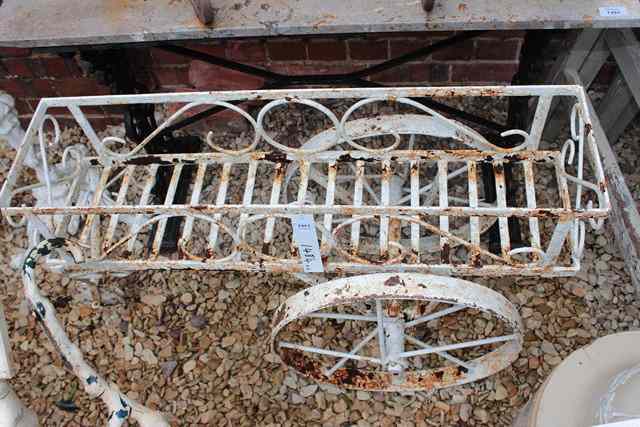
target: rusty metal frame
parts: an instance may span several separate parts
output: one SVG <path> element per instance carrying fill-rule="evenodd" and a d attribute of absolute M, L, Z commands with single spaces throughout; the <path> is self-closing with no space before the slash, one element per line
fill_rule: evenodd
<path fill-rule="evenodd" d="M 454 278 L 410 273 L 398 274 L 386 273 L 365 275 L 333 280 L 302 291 L 289 298 L 279 307 L 274 316 L 274 326 L 271 337 L 273 350 L 279 354 L 284 363 L 316 381 L 353 389 L 392 391 L 430 390 L 473 382 L 493 374 L 505 368 L 517 358 L 522 346 L 522 324 L 516 308 L 499 293 L 471 282 Z M 414 337 L 411 328 L 467 309 L 474 308 L 505 322 L 512 333 L 477 340 L 445 344 L 429 345 Z M 279 335 L 288 325 L 306 318 L 333 319 L 344 321 L 363 321 L 375 326 L 348 352 L 320 348 L 283 341 Z M 427 306 L 432 303 L 435 308 L 440 303 L 451 304 L 445 309 L 420 315 L 408 322 L 392 305 L 400 301 L 414 302 Z M 452 364 L 434 369 L 412 369 L 412 359 L 428 354 L 436 354 Z M 497 343 L 501 344 L 480 357 L 465 361 L 451 355 L 448 351 L 466 348 L 489 346 Z M 375 307 L 369 315 L 346 315 L 335 312 L 336 307 L 353 305 L 367 301 L 375 301 Z M 366 343 L 377 336 L 380 348 L 377 357 L 359 355 Z M 328 369 L 313 354 L 334 357 L 339 361 Z M 369 363 L 366 367 L 344 367 L 348 359 Z M 405 351 L 404 341 L 414 345 L 417 350 Z M 394 343 L 399 337 L 400 343 Z"/>
<path fill-rule="evenodd" d="M 587 220 L 598 227 L 609 210 L 609 198 L 583 92 L 579 86 L 516 86 L 508 87 L 470 87 L 367 89 L 315 89 L 88 97 L 42 99 L 0 194 L 1 213 L 14 225 L 18 216 L 28 217 L 32 230 L 30 237 L 33 245 L 43 238 L 58 237 L 75 238 L 89 249 L 81 263 L 60 262 L 67 271 L 118 272 L 144 269 L 194 269 L 302 272 L 300 263 L 288 253 L 270 255 L 245 243 L 246 228 L 259 223 L 266 224 L 264 243 L 269 245 L 274 219 L 310 213 L 325 220 L 316 222 L 323 239 L 323 256 L 326 272 L 364 273 L 381 272 L 415 272 L 454 275 L 571 275 L 579 270 Z M 540 110 L 555 96 L 573 97 L 572 134 L 561 150 L 541 150 L 539 138 L 544 114 L 539 114 L 529 132 L 519 129 L 503 132 L 503 137 L 521 136 L 522 144 L 509 149 L 496 146 L 470 128 L 415 101 L 411 97 L 530 96 L 541 98 Z M 374 162 L 389 172 L 391 164 L 415 168 L 428 161 L 439 165 L 431 187 L 438 186 L 439 202 L 433 206 L 420 206 L 414 193 L 420 186 L 411 185 L 411 204 L 392 204 L 388 198 L 391 174 L 385 173 L 376 178 L 381 189 L 387 188 L 387 199 L 375 206 L 358 204 L 356 194 L 352 205 L 335 204 L 333 191 L 324 203 L 304 204 L 311 165 L 324 165 L 330 169 L 343 162 L 354 164 L 357 174 L 364 175 L 365 162 Z M 243 203 L 227 204 L 224 196 L 215 204 L 200 204 L 196 193 L 187 204 L 173 204 L 168 196 L 163 204 L 150 204 L 147 198 L 134 205 L 121 204 L 128 187 L 123 184 L 110 199 L 102 193 L 115 179 L 111 172 L 117 170 L 127 183 L 136 167 L 152 170 L 169 165 L 175 169 L 168 190 L 175 189 L 182 167 L 187 164 L 198 167 L 201 182 L 209 165 L 222 165 L 221 181 L 229 180 L 229 169 L 244 164 L 248 170 Z M 209 137 L 210 153 L 145 155 L 142 150 L 152 139 L 191 110 L 213 104 L 242 114 L 255 130 L 255 139 L 245 148 L 234 151 L 217 147 Z M 415 107 L 432 127 L 445 129 L 468 150 L 401 150 L 399 134 L 392 129 L 378 133 L 396 136 L 396 142 L 384 149 L 370 149 L 355 142 L 363 136 L 349 133 L 350 114 L 368 104 L 391 101 Z M 43 128 L 51 121 L 57 139 L 57 126 L 47 110 L 53 107 L 68 107 L 86 136 L 95 155 L 84 155 L 68 147 L 62 160 L 76 166 L 72 174 L 55 182 L 47 162 L 41 165 L 40 184 L 46 188 L 49 199 L 34 206 L 16 206 L 10 203 L 15 192 L 25 191 L 16 185 L 27 156 L 48 157 Z M 99 138 L 81 109 L 88 106 L 178 102 L 185 105 L 139 144 L 126 153 L 117 153 L 109 147 L 126 141 L 115 137 Z M 335 143 L 310 149 L 288 147 L 273 139 L 263 129 L 262 121 L 272 108 L 294 102 L 316 108 L 333 122 Z M 234 243 L 233 252 L 225 257 L 191 254 L 188 245 L 191 229 L 186 225 L 180 244 L 181 254 L 177 259 L 161 258 L 158 250 L 164 226 L 170 217 L 186 217 L 186 224 L 199 219 L 211 223 L 212 249 L 219 232 L 228 234 Z M 251 203 L 257 168 L 263 162 L 280 168 L 294 163 L 302 175 L 296 203 Z M 440 263 L 419 262 L 420 245 L 413 230 L 410 248 L 389 238 L 389 222 L 400 222 L 439 238 Z M 536 207 L 532 164 L 545 163 L 555 168 L 563 205 L 543 208 Z M 373 261 L 354 250 L 360 238 L 352 237 L 351 248 L 340 245 L 339 238 L 349 227 L 354 237 L 361 222 L 367 220 L 380 221 L 380 260 Z M 53 203 L 51 196 L 53 187 L 77 182 L 90 171 L 100 177 L 92 201 L 78 206 L 70 193 L 63 203 Z M 447 194 L 447 165 L 450 161 L 466 164 L 470 199 L 467 206 L 450 206 Z M 524 170 L 527 207 L 507 207 L 503 171 L 505 164 L 521 165 Z M 130 244 L 143 229 L 157 223 L 152 256 L 129 259 L 112 258 L 116 250 Z M 476 164 L 491 164 L 495 174 L 497 200 L 492 206 L 478 205 Z M 479 246 L 479 219 L 497 219 L 500 232 L 501 254 L 494 254 Z M 507 218 L 527 218 L 532 238 L 528 246 L 511 248 Z M 340 118 L 319 102 L 340 99 L 354 99 L 352 107 Z M 542 218 L 556 221 L 553 235 L 546 249 L 541 247 L 538 223 Z M 255 119 L 231 103 L 254 100 L 268 101 Z M 449 218 L 469 218 L 469 236 L 460 236 L 449 232 Z M 85 228 L 76 236 L 65 233 L 63 224 L 79 215 Z M 466 247 L 470 254 L 466 262 L 452 262 L 450 252 L 453 245 Z M 126 223 L 130 234 L 118 240 L 112 237 L 117 223 L 130 220 L 135 215 L 135 223 Z M 110 225 L 100 233 L 102 240 L 95 240 L 98 215 L 108 216 Z M 583 179 L 585 159 L 590 162 L 594 181 Z M 279 192 L 283 177 L 280 173 L 273 182 L 273 192 Z M 328 173 L 328 187 L 335 187 L 335 175 Z M 569 242 L 568 262 L 559 261 L 566 248 Z M 335 225 L 328 218 L 342 216 L 342 224 Z M 428 223 L 428 218 L 438 218 L 439 226 Z M 276 151 L 257 149 L 259 143 Z M 583 204 L 584 191 L 592 202 Z M 576 175 L 566 172 L 570 164 Z M 532 254 L 525 261 L 519 254 Z M 570 201 L 570 186 L 576 201 Z M 391 244 L 401 250 L 388 251 Z M 348 149 L 335 149 L 341 143 Z M 150 173 L 149 186 L 155 175 Z"/>

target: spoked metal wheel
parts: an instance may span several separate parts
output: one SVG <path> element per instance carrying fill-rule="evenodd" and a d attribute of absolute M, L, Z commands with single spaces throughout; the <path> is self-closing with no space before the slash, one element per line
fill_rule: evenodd
<path fill-rule="evenodd" d="M 287 299 L 276 311 L 272 336 L 272 346 L 284 363 L 300 373 L 317 381 L 353 389 L 391 391 L 414 390 L 429 390 L 472 382 L 496 373 L 511 364 L 517 357 L 522 345 L 521 321 L 515 307 L 497 292 L 468 281 L 447 277 L 411 273 L 393 274 L 384 273 L 338 279 L 308 288 Z"/>

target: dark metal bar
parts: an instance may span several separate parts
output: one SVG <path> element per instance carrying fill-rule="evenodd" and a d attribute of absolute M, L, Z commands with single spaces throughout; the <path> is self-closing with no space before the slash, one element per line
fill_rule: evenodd
<path fill-rule="evenodd" d="M 165 50 L 215 65 L 266 79 L 266 84 L 260 89 L 267 89 L 284 88 L 299 85 L 346 84 L 359 87 L 385 87 L 385 85 L 363 79 L 364 77 L 381 72 L 428 55 L 432 53 L 460 42 L 478 36 L 486 31 L 469 31 L 435 43 L 373 66 L 355 72 L 342 74 L 306 75 L 286 75 L 231 61 L 202 52 L 176 45 L 166 45 L 159 47 Z M 500 133 L 508 129 L 508 127 L 457 109 L 428 98 L 415 98 L 415 100 L 433 109 L 449 114 L 466 122 L 474 123 L 484 128 L 491 133 Z M 219 112 L 222 108 L 212 107 L 179 122 L 165 129 L 164 133 L 180 129 Z"/>

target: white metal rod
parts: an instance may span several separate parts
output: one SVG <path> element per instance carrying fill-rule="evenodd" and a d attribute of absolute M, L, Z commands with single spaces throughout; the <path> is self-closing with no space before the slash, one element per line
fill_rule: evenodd
<path fill-rule="evenodd" d="M 224 163 L 222 168 L 217 195 L 215 203 L 216 206 L 223 206 L 225 203 L 229 182 L 232 163 Z M 212 254 L 215 250 L 218 236 L 219 226 L 213 222 L 210 227 L 210 231 L 208 241 L 208 249 Z M 215 221 L 220 221 L 221 217 L 221 213 L 217 213 L 213 216 Z"/>
<path fill-rule="evenodd" d="M 312 313 L 307 315 L 307 317 L 328 319 L 343 320 L 369 321 L 373 321 L 373 322 L 377 321 L 377 317 L 375 316 L 355 315 L 351 314 L 335 313 L 315 312 L 317 313 Z"/>
<path fill-rule="evenodd" d="M 507 208 L 506 197 L 506 187 L 504 165 L 502 161 L 496 161 L 493 165 L 495 179 L 496 195 L 496 199 L 498 208 L 503 209 Z M 510 244 L 510 237 L 508 223 L 508 218 L 504 216 L 499 216 L 498 218 L 499 232 L 502 257 L 508 260 L 510 257 L 509 253 L 511 249 Z"/>
<path fill-rule="evenodd" d="M 478 208 L 478 187 L 477 164 L 473 161 L 467 162 L 468 176 L 468 183 L 469 205 L 472 208 Z M 469 220 L 470 243 L 475 247 L 480 247 L 480 224 L 478 216 L 472 216 Z M 469 253 L 469 262 L 476 265 L 479 261 L 479 253 L 477 250 L 471 249 Z"/>
<path fill-rule="evenodd" d="M 199 163 L 197 169 L 190 201 L 190 205 L 197 205 L 199 202 L 203 186 L 206 173 L 207 165 L 206 163 Z M 186 244 L 186 243 L 191 237 L 194 221 L 194 217 L 187 217 L 185 220 L 184 226 L 181 238 L 182 244 Z"/>
<path fill-rule="evenodd" d="M 437 352 L 437 354 L 443 358 L 452 362 L 469 370 L 473 369 L 471 365 L 445 352 Z M 405 334 L 404 336 L 406 340 L 416 345 L 425 349 L 429 349 L 431 350 L 435 348 L 417 339 L 412 336 Z"/>
<path fill-rule="evenodd" d="M 380 359 L 384 362 L 386 362 L 386 343 L 384 329 L 384 313 L 382 301 L 383 300 L 377 299 L 376 302 L 377 328 L 379 345 Z"/>
<path fill-rule="evenodd" d="M 376 336 L 378 328 L 377 327 L 372 331 L 349 352 L 350 355 L 354 355 L 358 353 L 364 346 Z M 331 368 L 325 372 L 325 376 L 331 377 L 335 371 L 343 366 L 349 358 L 343 357 Z"/>
<path fill-rule="evenodd" d="M 420 205 L 419 182 L 419 176 L 420 170 L 418 161 L 412 160 L 410 164 L 411 206 L 416 208 Z M 416 223 L 411 223 L 411 242 L 413 251 L 419 256 L 420 250 L 420 226 Z"/>
<path fill-rule="evenodd" d="M 522 162 L 524 178 L 525 178 L 525 186 L 527 206 L 529 208 L 535 209 L 537 205 L 535 190 L 535 186 L 533 164 L 529 161 Z M 529 220 L 529 229 L 531 237 L 531 246 L 535 249 L 540 249 L 541 247 L 539 224 L 538 218 L 532 217 Z M 533 255 L 537 260 L 538 254 L 534 253 Z"/>
<path fill-rule="evenodd" d="M 146 205 L 150 198 L 151 192 L 156 182 L 159 165 L 157 164 L 152 164 L 148 169 L 148 175 L 145 181 L 142 193 L 140 199 L 139 205 Z M 128 241 L 127 246 L 127 250 L 132 254 L 135 248 L 135 243 L 137 239 L 137 233 L 133 233 L 132 238 Z M 135 215 L 132 231 L 137 230 L 140 225 L 144 222 L 144 218 L 140 215 Z"/>
<path fill-rule="evenodd" d="M 466 308 L 466 306 L 462 305 L 455 305 L 439 311 L 413 320 L 405 324 L 405 328 L 416 326 L 416 325 L 431 321 L 444 316 L 457 312 Z"/>
<path fill-rule="evenodd" d="M 116 202 L 117 205 L 124 205 L 126 201 L 126 197 L 128 190 L 131 178 L 135 168 L 135 166 L 129 166 L 124 169 Z M 117 214 L 111 215 L 105 238 L 105 246 L 110 246 L 114 236 L 118 223 L 119 215 Z"/>
<path fill-rule="evenodd" d="M 273 179 L 273 183 L 270 198 L 270 204 L 278 204 L 280 196 L 283 181 L 284 173 L 284 168 L 282 163 L 278 163 L 274 166 Z M 273 239 L 273 233 L 275 225 L 275 217 L 271 217 L 267 219 L 265 230 L 264 239 L 264 244 L 270 244 Z"/>
<path fill-rule="evenodd" d="M 390 192 L 391 165 L 389 160 L 384 160 L 382 163 L 382 167 L 383 171 L 381 181 L 381 199 L 380 206 L 389 206 L 390 198 L 389 190 Z M 389 248 L 389 217 L 385 215 L 380 217 L 379 245 L 380 255 L 384 257 L 387 253 Z"/>
<path fill-rule="evenodd" d="M 364 168 L 364 161 L 356 161 L 356 180 L 354 185 L 354 189 L 353 206 L 358 207 L 362 206 L 362 200 Z M 360 236 L 360 221 L 356 221 L 351 224 L 351 249 L 353 253 L 357 253 L 358 251 Z"/>
<path fill-rule="evenodd" d="M 173 171 L 164 202 L 165 207 L 173 205 L 173 202 L 182 171 L 183 167 L 183 164 L 178 164 L 173 167 Z M 160 251 L 166 227 L 167 219 L 163 219 L 157 223 L 155 237 L 153 243 L 152 252 L 154 255 L 158 255 Z"/>
<path fill-rule="evenodd" d="M 95 190 L 91 204 L 91 206 L 99 206 L 105 186 L 112 171 L 111 167 L 105 167 L 102 172 L 100 180 Z M 97 215 L 93 214 L 87 216 L 84 228 L 81 234 L 80 240 L 83 242 L 87 242 L 92 231 L 93 223 L 96 219 Z"/>
<path fill-rule="evenodd" d="M 345 358 L 355 360 L 372 362 L 373 363 L 381 364 L 380 359 L 370 357 L 360 356 L 359 355 L 336 351 L 323 349 L 315 347 L 301 345 L 282 341 L 280 341 L 278 345 L 282 348 L 288 348 L 302 351 L 306 352 L 320 354 L 340 358 Z"/>
<path fill-rule="evenodd" d="M 448 193 L 448 181 L 447 177 L 448 173 L 448 162 L 440 159 L 437 163 L 437 177 L 439 201 L 439 208 L 446 208 L 449 206 Z M 441 259 L 442 263 L 446 264 L 451 262 L 450 245 L 447 237 L 441 235 L 440 240 Z M 439 216 L 439 229 L 448 233 L 449 229 L 449 220 L 448 216 Z"/>
<path fill-rule="evenodd" d="M 482 346 L 500 342 L 510 341 L 518 339 L 518 335 L 514 334 L 471 341 L 456 344 L 452 344 L 435 347 L 432 347 L 428 349 L 415 350 L 401 353 L 398 357 L 407 358 L 428 354 L 436 353 L 440 353 L 448 351 L 472 347 Z"/>
<path fill-rule="evenodd" d="M 337 166 L 335 161 L 328 164 L 327 181 L 325 201 L 325 206 L 334 206 L 334 201 L 336 185 Z M 333 214 L 325 214 L 324 219 L 324 227 L 329 233 L 332 231 L 333 219 Z M 328 242 L 328 237 L 323 234 L 322 239 L 322 249 L 324 252 L 327 248 Z"/>

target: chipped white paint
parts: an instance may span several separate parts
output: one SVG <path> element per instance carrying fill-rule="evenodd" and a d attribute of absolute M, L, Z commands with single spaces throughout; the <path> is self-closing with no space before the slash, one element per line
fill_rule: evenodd
<path fill-rule="evenodd" d="M 150 269 L 205 269 L 302 273 L 302 265 L 287 247 L 273 245 L 276 222 L 289 222 L 293 215 L 312 215 L 322 243 L 321 256 L 325 272 L 347 274 L 380 273 L 316 285 L 307 291 L 318 297 L 309 302 L 304 292 L 287 301 L 274 331 L 273 339 L 288 322 L 307 315 L 323 317 L 320 309 L 340 304 L 339 293 L 349 297 L 345 303 L 373 300 L 376 328 L 348 353 L 278 340 L 277 347 L 288 364 L 299 368 L 289 355 L 305 352 L 340 358 L 333 366 L 312 377 L 331 383 L 349 358 L 378 364 L 383 367 L 366 386 L 341 382 L 348 387 L 388 390 L 428 389 L 464 383 L 489 376 L 513 362 L 521 346 L 521 324 L 515 308 L 499 294 L 466 281 L 415 273 L 494 276 L 507 275 L 563 276 L 579 271 L 587 222 L 597 229 L 608 213 L 610 202 L 583 92 L 579 86 L 486 87 L 322 89 L 185 93 L 43 99 L 37 108 L 0 193 L 0 210 L 14 227 L 28 222 L 32 247 L 23 264 L 25 295 L 62 355 L 91 397 L 100 397 L 109 408 L 109 426 L 118 426 L 131 417 L 146 427 L 168 425 L 162 416 L 129 399 L 85 362 L 77 347 L 68 339 L 49 301 L 40 294 L 33 275 L 38 257 L 46 257 L 45 267 L 84 277 Z M 520 145 L 507 149 L 494 145 L 470 127 L 441 114 L 412 99 L 416 97 L 459 97 L 531 96 L 541 98 L 543 106 L 530 133 L 516 128 L 503 134 L 523 137 Z M 147 155 L 142 150 L 160 132 L 197 108 L 216 105 L 241 115 L 251 124 L 255 136 L 235 151 L 221 146 L 213 133 L 208 133 L 205 152 Z M 142 103 L 184 105 L 137 146 L 114 134 L 100 139 L 80 107 Z M 469 307 L 475 307 L 501 319 L 512 329 L 506 334 L 458 343 L 430 345 L 405 331 L 416 325 Z M 295 148 L 265 130 L 266 119 L 273 108 L 293 103 L 319 111 L 331 126 Z M 539 147 L 546 108 L 558 95 L 573 98 L 571 137 L 560 150 Z M 52 160 L 60 129 L 47 111 L 53 107 L 68 107 L 89 142 L 66 149 L 59 163 Z M 533 164 L 548 165 L 560 182 L 560 205 L 537 207 Z M 527 207 L 507 206 L 503 164 L 524 168 Z M 452 304 L 448 309 L 409 320 L 399 316 L 394 301 L 408 300 Z M 509 217 L 530 219 L 531 242 L 513 250 L 506 222 Z M 482 200 L 477 163 L 492 164 L 496 180 L 496 203 Z M 183 217 L 176 254 L 159 253 L 167 220 L 173 217 Z M 480 245 L 480 234 L 496 221 L 500 225 L 501 254 L 495 255 Z M 454 364 L 435 371 L 415 370 L 408 361 L 434 353 Z M 360 114 L 375 102 L 409 107 L 414 113 L 393 113 L 361 119 Z M 191 166 L 195 175 L 186 204 L 172 203 L 181 174 Z M 470 362 L 456 358 L 450 350 L 499 344 L 494 350 Z M 160 168 L 171 168 L 167 196 L 160 200 L 150 198 Z M 255 119 L 231 102 L 265 101 Z M 537 220 L 553 221 L 553 237 L 542 245 Z M 424 137 L 456 142 L 460 148 L 437 149 L 419 140 Z M 256 181 L 272 185 L 269 202 L 257 202 Z M 377 336 L 379 355 L 366 356 L 359 352 Z M 342 115 L 330 109 L 332 99 L 352 103 Z M 208 175 L 216 182 L 216 195 L 203 188 Z M 469 196 L 451 194 L 458 178 Z M 26 206 L 18 196 L 31 191 L 36 202 Z M 384 146 L 368 146 L 370 137 L 386 137 Z M 44 125 L 53 130 L 53 145 L 45 143 Z M 39 170 L 30 182 L 27 167 Z M 241 191 L 228 192 L 232 179 Z M 138 183 L 141 194 L 128 193 Z M 581 197 L 570 200 L 570 189 Z M 28 163 L 35 152 L 36 166 Z"/>
<path fill-rule="evenodd" d="M 100 398 L 108 408 L 108 427 L 121 427 L 125 421 L 130 418 L 138 422 L 141 427 L 169 427 L 169 423 L 162 414 L 145 407 L 121 392 L 117 385 L 107 380 L 85 361 L 80 350 L 67 336 L 61 323 L 55 316 L 55 309 L 49 300 L 41 294 L 36 283 L 36 266 L 39 258 L 57 250 L 66 251 L 69 256 L 77 258 L 81 248 L 72 243 L 61 239 L 43 240 L 27 254 L 23 266 L 22 274 L 25 296 L 29 302 L 36 317 L 45 329 L 48 335 L 59 352 L 67 368 L 75 374 L 85 391 L 93 398 Z"/>
<path fill-rule="evenodd" d="M 9 383 L 1 379 L 0 380 L 0 427 L 37 427 L 39 424 L 35 414 L 29 409 L 24 406 L 9 384 Z"/>
<path fill-rule="evenodd" d="M 27 216 L 32 227 L 31 244 L 52 236 L 76 238 L 90 247 L 79 264 L 61 260 L 50 261 L 70 271 L 84 271 L 87 277 L 100 272 L 118 272 L 154 268 L 227 269 L 302 272 L 302 264 L 287 251 L 267 255 L 246 239 L 257 228 L 266 248 L 272 243 L 274 223 L 302 213 L 323 216 L 325 221 L 315 220 L 322 239 L 322 254 L 327 272 L 374 272 L 413 271 L 421 273 L 495 275 L 502 274 L 569 275 L 578 271 L 586 220 L 598 226 L 609 210 L 609 199 L 580 86 L 499 86 L 491 87 L 335 89 L 316 89 L 135 95 L 43 99 L 38 107 L 0 195 L 0 207 L 7 220 Z M 561 151 L 539 148 L 542 119 L 537 120 L 531 134 L 515 128 L 502 135 L 521 135 L 523 143 L 507 150 L 489 142 L 475 130 L 410 98 L 424 96 L 526 96 L 540 97 L 546 105 L 556 96 L 573 97 L 575 104 L 572 114 L 575 124 L 570 140 Z M 154 136 L 195 109 L 214 104 L 242 115 L 253 128 L 255 136 L 243 147 L 233 150 L 219 146 L 213 132 L 206 137 L 210 152 L 148 156 L 142 151 Z M 79 107 L 99 105 L 180 102 L 183 106 L 140 143 L 134 146 L 116 135 L 100 139 Z M 546 163 L 555 168 L 558 180 L 591 202 L 581 206 L 582 197 L 559 206 L 539 208 L 531 196 L 526 207 L 506 206 L 503 163 Z M 34 146 L 46 160 L 50 149 L 42 140 L 43 124 L 53 122 L 54 142 L 58 129 L 46 109 L 56 106 L 69 107 L 90 143 L 69 153 L 66 173 L 45 161 L 34 187 L 16 187 L 29 149 Z M 333 126 L 297 147 L 290 147 L 264 130 L 264 122 L 274 108 L 292 103 L 318 110 Z M 200 173 L 189 204 L 177 205 L 170 200 L 150 203 L 148 193 L 155 181 L 158 168 L 173 165 L 171 192 L 175 189 L 184 164 L 193 162 Z M 506 224 L 508 217 L 549 218 L 556 222 L 556 238 L 542 248 L 534 220 L 532 241 L 513 252 Z M 450 181 L 469 175 L 469 163 L 486 162 L 495 165 L 497 204 L 478 199 L 479 179 L 476 171 L 466 181 L 475 200 L 449 195 Z M 170 216 L 186 217 L 187 226 L 180 237 L 180 257 L 166 258 L 158 254 L 165 223 Z M 500 222 L 502 255 L 493 255 L 478 245 L 478 236 L 496 221 Z M 388 103 L 408 107 L 416 113 L 381 115 L 353 119 L 374 103 Z M 128 186 L 119 184 L 136 173 L 144 175 L 145 196 L 140 203 L 125 203 Z M 205 252 L 192 248 L 194 220 L 208 223 L 209 244 Z M 416 136 L 455 141 L 463 148 L 443 150 L 417 146 Z M 216 200 L 202 201 L 203 178 L 214 169 L 219 188 Z M 273 182 L 270 203 L 256 203 L 254 195 L 256 178 Z M 261 99 L 267 103 L 254 118 L 229 102 Z M 241 200 L 230 201 L 226 191 L 232 170 L 245 191 Z M 22 191 L 33 191 L 37 201 L 33 206 L 18 205 L 11 200 Z M 350 106 L 341 116 L 327 107 L 333 99 L 351 100 Z M 412 165 L 427 172 L 427 164 L 438 163 L 437 174 L 409 177 Z M 412 228 L 413 240 L 401 231 L 390 237 L 387 230 L 391 222 Z M 293 176 L 299 177 L 295 204 L 285 199 Z M 461 247 L 476 258 L 451 260 L 451 251 Z M 326 201 L 314 200 L 311 184 L 327 190 Z M 370 148 L 370 137 L 388 136 L 387 146 Z M 142 239 L 148 230 L 154 232 L 152 250 L 147 254 Z M 440 262 L 423 260 L 412 253 L 441 253 Z M 352 162 L 350 174 L 332 172 L 333 165 Z M 394 177 L 365 173 L 370 165 L 387 170 Z M 583 178 L 584 159 L 593 166 L 591 182 Z M 257 169 L 266 167 L 281 171 L 277 174 L 256 176 Z M 563 244 L 568 235 L 572 242 L 568 258 Z M 222 255 L 221 239 L 234 244 Z M 373 238 L 364 232 L 373 225 L 379 229 Z M 355 182 L 353 190 L 346 191 L 342 182 Z M 117 237 L 113 232 L 119 227 L 125 231 Z M 527 184 L 535 185 L 530 172 Z M 392 181 L 394 197 L 389 199 Z"/>
<path fill-rule="evenodd" d="M 274 313 L 275 322 L 271 337 L 273 350 L 278 353 L 285 364 L 318 381 L 356 389 L 392 391 L 411 390 L 429 390 L 472 382 L 493 374 L 505 368 L 517 358 L 522 346 L 522 324 L 516 308 L 500 294 L 482 286 L 461 279 L 419 274 L 396 274 L 386 273 L 350 277 L 326 282 L 299 292 L 285 301 Z M 474 308 L 505 322 L 511 330 L 510 334 L 446 345 L 431 346 L 414 337 L 411 328 L 466 309 Z M 283 341 L 279 334 L 290 324 L 308 317 L 314 318 L 369 322 L 373 326 L 368 335 L 349 352 L 304 345 Z M 451 304 L 448 308 L 423 316 L 417 315 L 413 321 L 405 321 L 406 314 L 393 313 L 393 304 L 399 301 L 427 304 L 432 302 Z M 494 349 L 476 359 L 463 361 L 449 354 L 451 350 L 483 346 L 493 343 L 502 343 Z M 455 365 L 436 369 L 423 370 L 414 364 L 416 356 L 435 353 Z M 345 307 L 360 307 L 368 301 L 373 308 L 369 315 L 346 315 L 335 312 Z M 381 349 L 375 357 L 358 355 L 366 344 L 377 336 Z M 334 357 L 338 364 L 324 368 L 321 359 L 313 359 L 316 354 Z M 350 359 L 367 362 L 371 365 L 340 369 Z M 405 351 L 405 342 L 417 346 L 419 350 Z"/>

